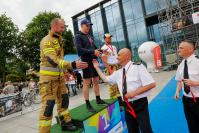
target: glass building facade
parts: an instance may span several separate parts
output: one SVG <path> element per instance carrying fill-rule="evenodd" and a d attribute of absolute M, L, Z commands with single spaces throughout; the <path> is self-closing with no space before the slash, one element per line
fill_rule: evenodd
<path fill-rule="evenodd" d="M 108 32 L 112 34 L 113 36 L 112 40 L 114 45 L 116 46 L 118 50 L 122 48 L 126 47 L 130 48 L 133 52 L 134 56 L 134 60 L 139 60 L 137 51 L 139 46 L 144 42 L 150 40 L 154 41 L 161 44 L 162 43 L 157 12 L 158 10 L 162 10 L 166 8 L 166 0 L 159 0 L 158 5 L 156 0 L 105 0 L 83 11 L 72 17 L 73 20 L 74 32 L 78 31 L 80 27 L 80 23 L 82 19 L 86 18 L 90 20 L 93 24 L 91 34 L 94 38 L 96 46 L 100 48 L 104 44 L 103 35 Z M 174 6 L 176 4 L 176 0 L 170 0 Z M 169 33 L 172 31 L 166 27 L 165 31 Z"/>

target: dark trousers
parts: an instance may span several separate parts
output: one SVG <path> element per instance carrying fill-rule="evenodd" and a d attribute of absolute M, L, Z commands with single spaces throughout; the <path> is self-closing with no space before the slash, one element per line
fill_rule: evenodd
<path fill-rule="evenodd" d="M 184 111 L 188 126 L 189 130 L 190 133 L 199 133 L 199 98 L 195 98 L 197 99 L 197 103 L 194 103 L 193 98 L 188 98 L 190 97 L 183 96 L 183 99 Z"/>
<path fill-rule="evenodd" d="M 132 102 L 130 102 L 130 104 L 133 108 L 136 114 L 137 118 L 135 119 L 131 114 L 126 111 L 125 110 L 125 115 L 128 131 L 130 133 L 153 133 L 150 122 L 148 107 L 148 101 L 146 97 L 139 99 Z"/>

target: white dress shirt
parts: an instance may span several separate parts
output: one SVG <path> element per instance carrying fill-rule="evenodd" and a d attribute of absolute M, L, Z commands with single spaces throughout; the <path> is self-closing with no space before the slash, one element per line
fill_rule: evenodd
<path fill-rule="evenodd" d="M 187 62 L 189 77 L 190 80 L 195 81 L 199 81 L 199 59 L 194 56 L 197 56 L 193 54 L 192 56 L 191 54 L 191 56 L 187 58 Z M 176 74 L 175 80 L 176 79 L 178 81 L 182 81 L 184 78 L 184 64 L 185 60 L 184 58 L 178 67 Z M 193 93 L 195 97 L 199 97 L 199 86 L 195 86 L 197 87 L 190 87 L 190 88 Z M 184 84 L 185 83 L 181 82 L 182 84 L 183 94 L 188 97 L 192 97 L 191 93 L 187 94 L 184 91 Z"/>
<path fill-rule="evenodd" d="M 117 48 L 113 45 L 112 44 L 108 46 L 107 46 L 105 43 L 101 49 L 104 50 L 106 50 L 110 55 L 107 56 L 107 63 L 111 65 L 114 65 L 118 63 L 117 56 L 118 56 L 117 52 Z"/>
<path fill-rule="evenodd" d="M 135 64 L 131 61 L 129 61 L 126 65 L 125 67 L 126 75 L 127 88 L 127 92 L 135 91 L 136 90 L 140 87 L 142 87 L 150 84 L 155 82 L 151 75 L 149 73 L 146 68 L 143 64 L 137 65 Z M 117 84 L 121 95 L 123 97 L 122 89 L 123 89 L 122 83 L 123 81 L 123 68 L 121 68 L 113 73 L 112 75 L 108 76 L 107 77 L 107 81 L 110 83 Z M 141 98 L 146 97 L 150 94 L 151 91 L 150 90 L 142 94 L 138 95 L 135 97 L 131 99 L 129 99 L 129 101 L 133 101 Z"/>

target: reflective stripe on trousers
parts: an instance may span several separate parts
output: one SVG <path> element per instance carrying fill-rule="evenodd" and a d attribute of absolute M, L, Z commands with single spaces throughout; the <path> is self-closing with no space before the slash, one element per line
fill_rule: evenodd
<path fill-rule="evenodd" d="M 40 120 L 39 122 L 39 126 L 42 127 L 51 126 L 52 120 Z"/>

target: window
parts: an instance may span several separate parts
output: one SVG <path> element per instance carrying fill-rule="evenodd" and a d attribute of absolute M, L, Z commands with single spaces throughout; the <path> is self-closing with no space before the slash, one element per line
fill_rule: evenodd
<path fill-rule="evenodd" d="M 157 24 L 155 25 L 153 25 L 154 34 L 155 40 L 156 42 L 160 42 L 161 40 L 161 35 L 159 29 L 159 25 Z"/>
<path fill-rule="evenodd" d="M 112 6 L 112 12 L 115 26 L 118 26 L 122 24 L 121 19 L 120 11 L 118 3 L 114 3 Z"/>
<path fill-rule="evenodd" d="M 129 25 L 127 26 L 128 36 L 131 47 L 133 47 L 137 45 L 138 45 L 138 41 L 137 36 L 136 29 L 134 24 Z"/>
<path fill-rule="evenodd" d="M 124 36 L 122 24 L 120 12 L 119 6 L 117 2 L 110 5 L 105 8 L 105 12 L 106 16 L 108 29 L 111 35 L 112 34 L 113 36 L 112 41 L 113 45 L 114 45 L 119 49 L 126 47 Z"/>
<path fill-rule="evenodd" d="M 132 8 L 132 6 L 130 0 L 123 0 L 123 6 L 125 18 L 126 22 L 128 22 L 134 19 L 133 15 L 132 11 L 133 13 Z"/>
<path fill-rule="evenodd" d="M 93 33 L 99 32 L 98 31 L 98 29 L 96 20 L 95 13 L 94 13 L 90 15 L 91 22 L 93 23 L 92 27 Z"/>
<path fill-rule="evenodd" d="M 98 32 L 103 33 L 104 33 L 103 25 L 101 13 L 102 12 L 98 11 L 96 13 L 96 23 L 98 28 Z"/>
<path fill-rule="evenodd" d="M 122 3 L 123 1 L 123 6 L 125 17 L 125 18 L 127 22 L 132 20 L 133 19 L 137 19 L 143 17 L 143 12 L 141 2 L 140 0 L 123 0 Z"/>
<path fill-rule="evenodd" d="M 102 47 L 103 43 L 104 43 L 103 39 L 103 35 L 98 33 L 97 33 L 93 34 L 93 36 L 95 45 L 99 48 Z"/>
<path fill-rule="evenodd" d="M 101 47 L 102 43 L 103 45 L 103 36 L 104 32 L 101 13 L 99 10 L 95 12 L 92 12 L 92 14 L 90 14 L 90 17 L 91 21 L 93 24 L 92 28 L 94 40 L 95 44 L 98 48 Z"/>
<path fill-rule="evenodd" d="M 125 40 L 124 39 L 124 35 L 122 27 L 118 27 L 116 30 L 116 36 L 118 45 L 118 49 L 120 49 L 126 47 Z"/>
<path fill-rule="evenodd" d="M 132 10 L 133 8 L 134 19 L 139 19 L 137 18 L 143 17 L 143 12 L 141 2 L 141 0 L 131 0 L 131 2 L 133 7 Z"/>
<path fill-rule="evenodd" d="M 171 0 L 171 2 L 173 6 L 176 5 L 177 5 L 177 0 Z"/>
<path fill-rule="evenodd" d="M 114 24 L 113 14 L 112 13 L 111 6 L 110 6 L 106 8 L 105 9 L 106 15 L 107 23 L 109 31 L 114 28 L 115 25 Z"/>
<path fill-rule="evenodd" d="M 162 9 L 164 9 L 168 6 L 169 6 L 170 3 L 166 0 L 144 0 L 145 10 L 146 8 L 146 14 L 150 14 Z M 177 1 L 175 0 L 169 0 L 171 1 L 171 5 L 173 5 L 173 6 L 177 4 Z"/>
<path fill-rule="evenodd" d="M 167 3 L 166 0 L 157 0 L 159 1 L 155 3 L 157 3 L 157 6 L 158 10 L 163 9 L 165 9 L 167 7 Z"/>
<path fill-rule="evenodd" d="M 147 27 L 149 35 L 149 39 L 156 42 L 160 42 L 161 41 L 161 37 L 159 29 L 159 24 L 155 24 Z"/>
<path fill-rule="evenodd" d="M 109 31 L 115 28 L 115 26 L 118 26 L 122 24 L 121 19 L 121 17 L 119 9 L 118 3 L 115 3 L 105 8 L 105 10 L 107 21 Z"/>
<path fill-rule="evenodd" d="M 144 42 L 147 41 L 147 34 L 146 27 L 144 21 L 138 23 L 136 23 L 136 27 L 137 35 L 139 43 L 138 45 L 140 45 Z"/>
<path fill-rule="evenodd" d="M 157 11 L 156 0 L 144 0 L 146 12 L 146 14 L 150 14 L 156 12 Z"/>

